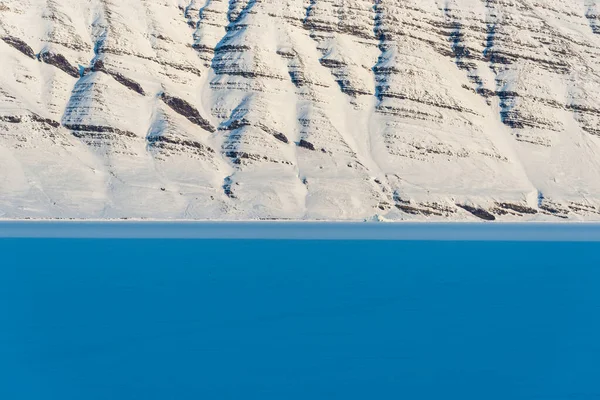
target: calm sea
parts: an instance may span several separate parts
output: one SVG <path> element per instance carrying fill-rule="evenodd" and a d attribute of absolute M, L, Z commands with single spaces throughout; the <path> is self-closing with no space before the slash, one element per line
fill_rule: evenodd
<path fill-rule="evenodd" d="M 0 239 L 0 400 L 253 399 L 458 399 L 462 400 L 569 399 L 600 399 L 600 242 L 352 241 L 268 240 Z"/>

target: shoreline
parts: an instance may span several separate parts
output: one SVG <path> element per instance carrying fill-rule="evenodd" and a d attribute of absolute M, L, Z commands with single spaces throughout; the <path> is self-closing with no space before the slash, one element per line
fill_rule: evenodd
<path fill-rule="evenodd" d="M 407 222 L 307 221 L 276 220 L 262 221 L 227 221 L 153 220 L 49 220 L 0 220 L 0 238 L 77 239 L 224 239 L 241 240 L 245 239 L 268 240 L 392 240 L 415 241 L 545 241 L 600 242 L 600 223 L 596 222 L 440 222 L 413 221 Z"/>

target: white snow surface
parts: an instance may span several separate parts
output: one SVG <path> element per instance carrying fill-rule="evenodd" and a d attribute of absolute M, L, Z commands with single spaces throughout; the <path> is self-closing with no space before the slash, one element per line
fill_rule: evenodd
<path fill-rule="evenodd" d="M 0 218 L 118 218 L 243 220 L 252 219 L 363 220 L 533 220 L 537 221 L 600 220 L 600 0 L 0 0 Z"/>

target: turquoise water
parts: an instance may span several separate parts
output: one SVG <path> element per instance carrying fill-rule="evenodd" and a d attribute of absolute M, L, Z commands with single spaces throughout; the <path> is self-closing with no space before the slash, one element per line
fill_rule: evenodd
<path fill-rule="evenodd" d="M 600 243 L 368 241 L 0 239 L 0 399 L 86 400 L 103 399 L 487 399 L 600 399 Z"/>

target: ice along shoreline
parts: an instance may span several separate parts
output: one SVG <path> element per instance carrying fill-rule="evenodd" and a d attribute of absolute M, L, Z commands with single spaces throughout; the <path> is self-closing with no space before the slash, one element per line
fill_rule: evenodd
<path fill-rule="evenodd" d="M 600 242 L 600 223 L 577 222 L 559 223 L 476 223 L 444 222 L 439 223 L 417 222 L 389 223 L 342 222 L 252 221 L 245 222 L 205 221 L 103 221 L 79 220 L 65 221 L 47 220 L 0 220 L 0 238 L 71 238 L 94 239 L 254 239 L 277 240 L 396 240 L 419 241 L 559 241 Z"/>

